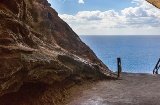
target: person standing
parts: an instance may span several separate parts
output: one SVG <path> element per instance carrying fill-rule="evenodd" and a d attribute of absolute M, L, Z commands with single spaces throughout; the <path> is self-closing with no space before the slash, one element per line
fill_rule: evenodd
<path fill-rule="evenodd" d="M 118 56 L 117 61 L 118 73 L 118 77 L 120 77 L 120 73 L 122 72 L 121 62 L 121 58 L 119 57 Z"/>

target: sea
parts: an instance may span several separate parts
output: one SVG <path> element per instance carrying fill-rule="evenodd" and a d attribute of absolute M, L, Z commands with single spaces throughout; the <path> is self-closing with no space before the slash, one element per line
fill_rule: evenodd
<path fill-rule="evenodd" d="M 101 61 L 105 64 L 106 64 L 109 69 L 115 72 L 117 71 L 117 58 L 120 57 L 121 59 L 122 72 L 141 73 L 153 73 L 153 70 L 157 62 L 160 57 L 160 36 L 158 35 L 123 35 L 116 35 L 118 36 L 112 35 L 80 35 L 81 40 L 89 46 L 94 52 Z"/>

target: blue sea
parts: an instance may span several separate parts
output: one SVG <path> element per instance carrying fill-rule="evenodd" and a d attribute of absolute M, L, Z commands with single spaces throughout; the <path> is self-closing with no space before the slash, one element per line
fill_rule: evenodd
<path fill-rule="evenodd" d="M 121 58 L 122 66 L 122 70 L 123 72 L 142 73 L 152 73 L 155 66 L 157 62 L 160 57 L 160 36 L 153 35 L 149 35 L 143 36 L 145 35 L 139 36 L 138 35 L 132 36 L 118 36 L 120 35 L 114 36 L 99 36 L 101 35 L 94 36 L 90 35 L 90 36 L 81 35 L 80 37 L 82 40 L 84 42 L 92 49 L 99 58 L 102 61 L 108 66 L 110 70 L 115 71 L 117 71 L 117 57 L 119 57 Z"/>

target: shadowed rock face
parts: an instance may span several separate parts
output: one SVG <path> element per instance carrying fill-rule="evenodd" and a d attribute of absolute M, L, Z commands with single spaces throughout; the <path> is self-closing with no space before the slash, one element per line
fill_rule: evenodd
<path fill-rule="evenodd" d="M 160 8 L 160 0 L 145 0 L 147 1 L 153 5 L 158 8 Z"/>
<path fill-rule="evenodd" d="M 31 87 L 32 85 L 37 87 L 42 85 L 43 83 L 46 90 L 47 85 L 52 85 L 67 81 L 68 84 L 73 83 L 70 81 L 79 81 L 79 79 L 86 79 L 91 78 L 91 79 L 104 77 L 107 75 L 108 77 L 112 76 L 110 70 L 100 61 L 89 47 L 85 45 L 71 28 L 62 20 L 58 17 L 58 13 L 52 8 L 51 8 L 49 3 L 45 0 L 0 0 L 0 97 L 1 95 L 0 101 L 6 102 L 4 97 L 11 96 L 15 95 L 6 95 L 14 92 L 16 92 L 24 87 Z M 53 104 L 55 101 L 50 103 Z"/>

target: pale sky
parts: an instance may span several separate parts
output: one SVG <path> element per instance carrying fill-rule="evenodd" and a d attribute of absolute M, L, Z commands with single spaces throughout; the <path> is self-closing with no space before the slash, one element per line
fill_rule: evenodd
<path fill-rule="evenodd" d="M 54 9 L 58 12 L 60 17 L 66 22 L 67 22 L 74 31 L 79 35 L 160 35 L 160 9 L 155 8 L 155 7 L 148 3 L 144 0 L 48 0 L 51 4 Z"/>

